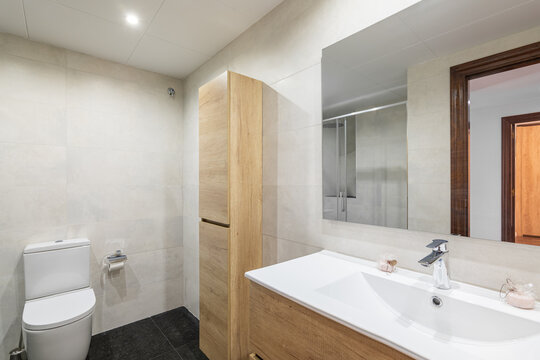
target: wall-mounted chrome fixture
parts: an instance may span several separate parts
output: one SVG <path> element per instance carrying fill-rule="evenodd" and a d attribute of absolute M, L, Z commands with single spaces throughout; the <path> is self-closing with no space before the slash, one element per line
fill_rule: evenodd
<path fill-rule="evenodd" d="M 105 257 L 104 262 L 105 267 L 108 271 L 110 273 L 114 271 L 120 270 L 124 268 L 125 264 L 127 261 L 127 255 L 123 254 L 121 250 L 116 250 L 116 252 Z"/>
<path fill-rule="evenodd" d="M 173 97 L 175 95 L 175 91 L 174 88 L 168 88 L 168 92 L 169 96 Z"/>

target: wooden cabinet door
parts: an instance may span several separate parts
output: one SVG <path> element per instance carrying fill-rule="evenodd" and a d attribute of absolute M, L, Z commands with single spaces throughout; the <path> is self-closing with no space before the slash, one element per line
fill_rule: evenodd
<path fill-rule="evenodd" d="M 225 73 L 199 88 L 199 214 L 201 218 L 224 224 L 229 224 L 229 108 L 228 83 L 228 73 Z"/>
<path fill-rule="evenodd" d="M 412 358 L 392 348 L 313 311 L 301 305 L 255 283 L 251 282 L 250 289 L 250 340 L 251 350 L 264 360 L 297 360 L 301 359 L 318 360 L 412 360 Z"/>
<path fill-rule="evenodd" d="M 516 232 L 518 237 L 530 238 L 529 241 L 540 241 L 540 189 L 538 185 L 540 181 L 540 148 L 538 144 L 540 143 L 540 125 L 519 126 L 516 127 L 516 167 L 515 202 L 516 224 Z"/>
<path fill-rule="evenodd" d="M 229 267 L 230 271 L 229 282 L 230 292 L 229 296 L 230 348 L 230 360 L 246 360 L 249 356 L 249 314 L 247 310 L 249 302 L 249 281 L 244 277 L 245 272 L 262 266 L 262 82 L 230 71 L 229 75 L 230 103 L 230 122 L 229 126 L 230 150 L 230 216 L 231 246 L 229 250 Z"/>
<path fill-rule="evenodd" d="M 204 222 L 200 222 L 199 229 L 199 266 L 200 288 L 200 348 L 210 360 L 228 360 L 228 250 L 229 228 Z"/>

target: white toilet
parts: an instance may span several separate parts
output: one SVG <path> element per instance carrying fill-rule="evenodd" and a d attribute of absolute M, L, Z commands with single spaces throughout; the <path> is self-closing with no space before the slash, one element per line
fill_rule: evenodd
<path fill-rule="evenodd" d="M 28 245 L 24 250 L 25 296 L 26 300 L 22 317 L 23 337 L 29 360 L 86 360 L 91 338 L 92 326 L 92 318 L 96 301 L 93 290 L 90 286 L 90 241 L 86 239 L 72 239 Z"/>

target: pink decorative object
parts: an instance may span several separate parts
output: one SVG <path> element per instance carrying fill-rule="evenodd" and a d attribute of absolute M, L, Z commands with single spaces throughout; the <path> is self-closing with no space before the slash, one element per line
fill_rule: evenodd
<path fill-rule="evenodd" d="M 385 254 L 380 256 L 378 262 L 377 266 L 379 270 L 390 273 L 394 271 L 396 267 L 397 263 L 397 259 L 395 255 L 391 254 Z"/>
<path fill-rule="evenodd" d="M 500 293 L 509 305 L 520 308 L 525 309 L 534 309 L 535 307 L 536 298 L 534 292 L 534 288 L 532 284 L 515 284 L 511 279 L 507 279 L 505 284 L 502 285 Z"/>
<path fill-rule="evenodd" d="M 525 309 L 534 309 L 535 307 L 535 298 L 529 294 L 522 294 L 514 292 L 510 292 L 506 297 L 506 302 L 510 305 L 520 308 Z"/>

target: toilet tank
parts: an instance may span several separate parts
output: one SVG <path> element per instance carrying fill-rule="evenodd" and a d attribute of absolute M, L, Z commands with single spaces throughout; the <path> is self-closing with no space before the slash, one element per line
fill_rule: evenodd
<path fill-rule="evenodd" d="M 28 300 L 79 289 L 89 287 L 90 283 L 90 241 L 84 238 L 78 239 L 61 240 L 50 242 L 31 244 L 26 246 L 23 252 L 25 280 L 25 298 Z"/>

